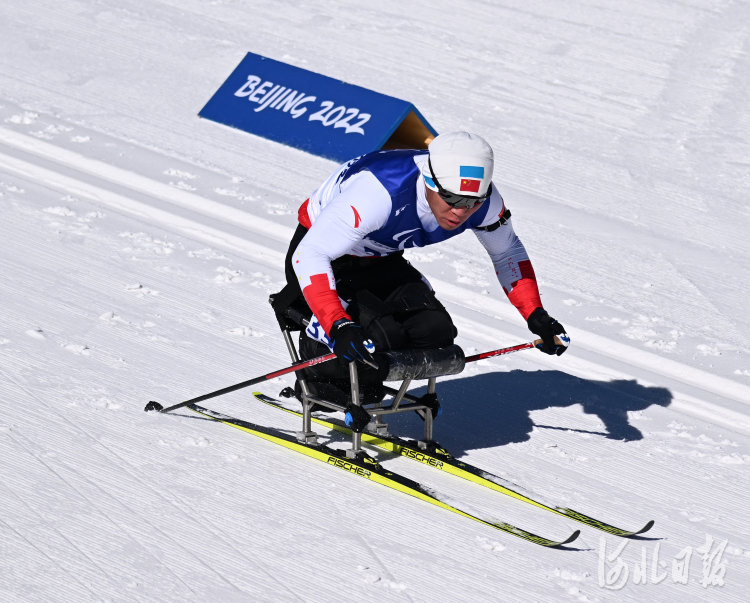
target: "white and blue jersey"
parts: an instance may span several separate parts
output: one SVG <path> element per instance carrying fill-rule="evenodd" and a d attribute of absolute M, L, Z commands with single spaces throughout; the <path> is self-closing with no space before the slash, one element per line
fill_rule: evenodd
<path fill-rule="evenodd" d="M 400 150 L 375 152 L 351 160 L 333 172 L 299 209 L 299 222 L 309 230 L 298 246 L 293 257 L 293 266 L 305 298 L 327 333 L 336 319 L 348 317 L 336 293 L 331 261 L 346 254 L 362 257 L 385 256 L 403 249 L 431 245 L 451 238 L 469 229 L 474 232 L 488 252 L 501 285 L 525 318 L 541 304 L 532 267 L 522 243 L 515 234 L 510 220 L 504 225 L 492 231 L 477 230 L 497 223 L 505 210 L 503 198 L 494 185 L 491 197 L 460 226 L 452 231 L 440 227 L 428 204 L 421 169 L 428 156 L 428 151 Z"/>
<path fill-rule="evenodd" d="M 313 224 L 324 208 L 345 203 L 346 199 L 334 204 L 344 192 L 347 199 L 357 195 L 350 208 L 342 207 L 358 232 L 365 230 L 364 236 L 344 253 L 359 256 L 381 256 L 412 247 L 422 247 L 440 242 L 459 234 L 467 229 L 490 225 L 498 221 L 504 210 L 503 199 L 497 190 L 463 225 L 453 231 L 440 228 L 427 203 L 424 184 L 421 177 L 421 167 L 427 159 L 427 151 L 383 151 L 368 154 L 346 163 L 333 173 L 311 197 L 308 204 L 300 213 L 300 222 L 306 226 Z"/>

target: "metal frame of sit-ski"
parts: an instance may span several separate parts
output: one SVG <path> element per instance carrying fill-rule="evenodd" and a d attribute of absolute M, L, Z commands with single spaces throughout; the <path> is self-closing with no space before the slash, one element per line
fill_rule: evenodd
<path fill-rule="evenodd" d="M 393 396 L 393 400 L 390 405 L 384 406 L 382 401 L 363 408 L 374 418 L 365 429 L 370 433 L 383 436 L 388 435 L 388 427 L 383 417 L 391 414 L 414 411 L 418 412 L 424 420 L 424 439 L 418 442 L 420 448 L 427 449 L 433 440 L 433 421 L 432 410 L 416 398 L 406 393 L 413 379 L 408 377 L 403 379 L 398 390 L 384 385 L 385 392 Z M 346 407 L 310 394 L 307 382 L 301 374 L 297 373 L 303 400 L 302 430 L 295 434 L 299 442 L 307 444 L 317 444 L 317 434 L 312 430 L 311 405 L 316 404 L 345 413 Z M 356 361 L 349 363 L 352 403 L 361 407 L 358 372 Z M 293 363 L 301 362 L 289 328 L 282 328 L 282 333 Z M 361 434 L 352 430 L 352 448 L 346 451 L 347 458 L 354 458 L 362 452 L 361 441 Z M 435 394 L 437 375 L 428 378 L 427 390 L 428 394 Z M 303 330 L 308 321 L 304 318 L 299 321 Z"/>

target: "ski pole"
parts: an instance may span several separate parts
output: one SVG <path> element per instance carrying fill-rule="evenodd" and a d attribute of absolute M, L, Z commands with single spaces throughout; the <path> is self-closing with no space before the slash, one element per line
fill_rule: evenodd
<path fill-rule="evenodd" d="M 155 401 L 150 401 L 143 410 L 147 411 L 151 411 L 155 410 L 164 413 L 195 403 L 232 392 L 268 380 L 324 362 L 329 361 L 337 356 L 332 353 L 326 355 L 307 360 L 267 374 L 256 378 L 233 385 L 180 403 L 169 407 L 165 409 L 161 404 Z"/>
<path fill-rule="evenodd" d="M 466 357 L 465 362 L 468 363 L 491 357 L 503 355 L 526 349 L 534 348 L 538 344 L 544 343 L 539 339 L 532 342 L 528 342 L 523 344 L 482 353 Z"/>
<path fill-rule="evenodd" d="M 536 348 L 539 345 L 543 344 L 543 339 L 538 339 L 531 342 L 487 352 L 482 353 L 471 356 L 465 358 L 465 362 L 467 363 L 491 357 L 507 354 L 526 349 Z M 560 345 L 565 345 L 561 339 L 557 336 L 554 337 L 555 344 Z"/>
<path fill-rule="evenodd" d="M 332 353 L 301 362 L 250 380 L 246 381 L 194 398 L 169 407 L 165 409 L 161 404 L 155 401 L 149 401 L 144 410 L 149 412 L 154 410 L 164 413 L 172 411 L 191 404 L 196 403 L 254 385 L 263 381 L 268 380 L 318 364 L 336 358 L 335 354 Z M 467 363 L 486 358 L 507 354 L 526 349 L 531 349 L 544 342 L 540 339 L 527 343 L 478 354 L 466 357 L 465 362 Z"/>

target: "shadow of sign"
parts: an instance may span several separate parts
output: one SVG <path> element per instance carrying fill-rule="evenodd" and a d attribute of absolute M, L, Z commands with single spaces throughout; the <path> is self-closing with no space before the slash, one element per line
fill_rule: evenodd
<path fill-rule="evenodd" d="M 435 438 L 457 457 L 467 450 L 500 446 L 529 440 L 533 428 L 571 430 L 617 440 L 634 441 L 642 439 L 643 434 L 628 421 L 628 412 L 644 410 L 653 405 L 666 407 L 671 403 L 672 395 L 668 389 L 660 387 L 645 387 L 632 380 L 605 381 L 587 380 L 558 371 L 530 371 L 515 370 L 508 372 L 488 373 L 439 383 L 437 391 L 442 407 L 442 414 L 435 423 Z M 565 425 L 535 424 L 531 417 L 531 411 L 569 407 L 580 404 L 584 413 L 598 417 L 604 425 L 604 430 L 573 429 Z M 421 420 L 413 413 L 395 416 L 390 422 L 393 433 L 415 435 L 421 432 Z M 411 393 L 422 395 L 426 390 L 422 388 Z"/>

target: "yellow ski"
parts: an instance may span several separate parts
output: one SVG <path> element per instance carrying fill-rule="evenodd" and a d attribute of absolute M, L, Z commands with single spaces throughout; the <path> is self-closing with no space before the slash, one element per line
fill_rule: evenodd
<path fill-rule="evenodd" d="M 320 444 L 314 445 L 300 443 L 294 438 L 281 431 L 240 420 L 202 407 L 195 404 L 190 404 L 186 407 L 203 416 L 228 425 L 305 455 L 347 472 L 391 488 L 485 525 L 537 544 L 548 547 L 558 547 L 574 541 L 581 532 L 577 530 L 563 541 L 553 541 L 518 528 L 506 523 L 498 523 L 475 516 L 443 501 L 435 491 L 413 480 L 387 470 L 370 457 L 365 454 L 360 458 L 351 459 L 346 457 L 344 451 L 336 450 Z"/>
<path fill-rule="evenodd" d="M 636 531 L 626 531 L 568 508 L 547 506 L 500 483 L 507 481 L 482 469 L 456 459 L 440 446 L 434 446 L 426 450 L 420 449 L 415 441 L 404 440 L 400 438 L 362 433 L 362 442 L 409 458 L 491 489 L 537 507 L 566 517 L 616 536 L 629 537 L 647 532 L 654 524 L 653 520 L 648 521 L 644 527 Z M 313 416 L 312 421 L 320 425 L 350 436 L 353 431 L 342 422 L 333 418 L 321 419 Z M 254 392 L 254 396 L 257 400 L 291 414 L 301 417 L 301 413 L 284 407 L 280 402 L 259 392 Z"/>

